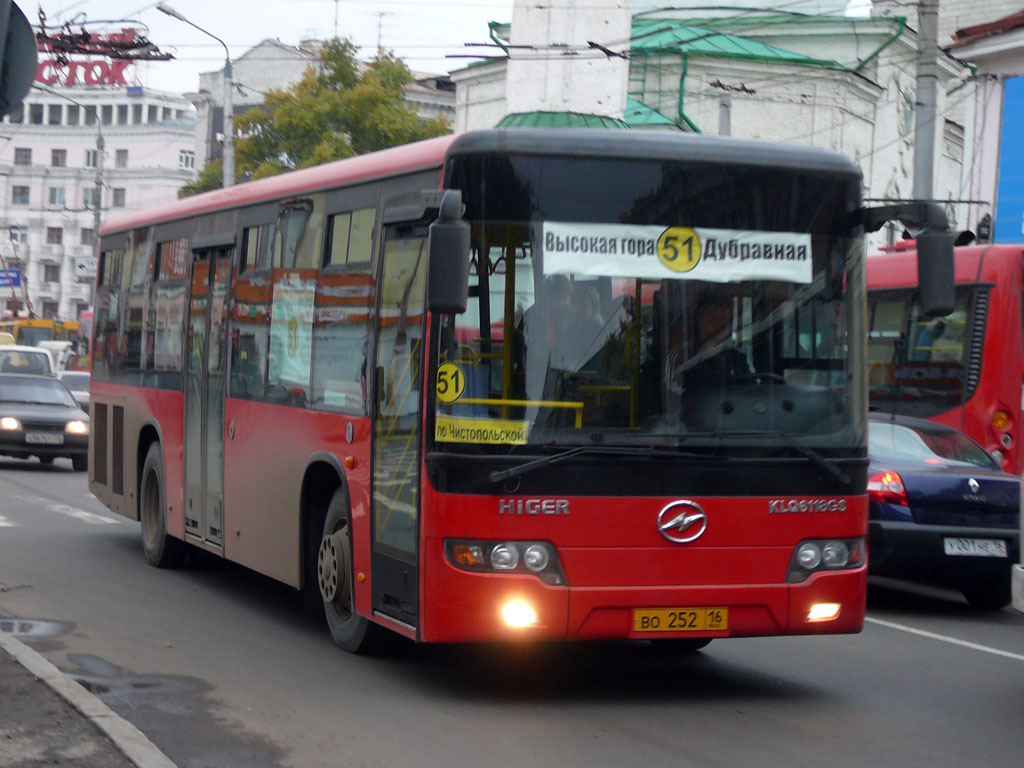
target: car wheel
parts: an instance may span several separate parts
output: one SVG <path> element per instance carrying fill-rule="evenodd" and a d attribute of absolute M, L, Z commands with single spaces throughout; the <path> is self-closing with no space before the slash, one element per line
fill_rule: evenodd
<path fill-rule="evenodd" d="M 355 653 L 370 653 L 378 643 L 382 629 L 354 611 L 353 572 L 350 517 L 347 494 L 345 488 L 339 488 L 333 495 L 328 508 L 316 557 L 317 581 L 329 630 L 336 645 L 347 651 Z"/>
<path fill-rule="evenodd" d="M 83 455 L 71 456 L 72 467 L 74 471 L 79 472 L 87 471 L 87 457 Z"/>
<path fill-rule="evenodd" d="M 161 568 L 173 568 L 181 564 L 185 554 L 185 543 L 167 534 L 165 492 L 162 452 L 159 443 L 153 443 L 148 450 L 143 467 L 139 492 L 139 515 L 141 523 L 144 554 L 148 563 Z"/>
<path fill-rule="evenodd" d="M 682 655 L 696 653 L 711 643 L 712 638 L 695 638 L 691 639 L 679 638 L 665 638 L 661 639 L 653 639 L 649 642 L 655 650 L 661 653 Z"/>
<path fill-rule="evenodd" d="M 961 588 L 962 594 L 972 607 L 982 610 L 999 610 L 1007 606 L 1012 600 L 1010 578 L 1008 574 L 1003 578 L 992 577 L 976 579 L 966 583 Z"/>
<path fill-rule="evenodd" d="M 41 465 L 50 465 L 54 462 L 54 457 L 50 456 L 42 456 L 38 458 Z"/>

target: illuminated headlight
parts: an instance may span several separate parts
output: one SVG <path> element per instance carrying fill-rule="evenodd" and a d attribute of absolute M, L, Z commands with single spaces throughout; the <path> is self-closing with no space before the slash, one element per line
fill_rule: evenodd
<path fill-rule="evenodd" d="M 787 583 L 798 583 L 806 580 L 812 572 L 858 568 L 865 562 L 866 552 L 865 538 L 852 539 L 814 540 L 801 542 L 794 551 L 787 576 Z"/>
<path fill-rule="evenodd" d="M 71 434 L 76 434 L 81 435 L 88 434 L 89 430 L 88 424 L 80 420 L 75 420 L 67 422 L 66 431 Z"/>
<path fill-rule="evenodd" d="M 496 542 L 457 540 L 448 539 L 445 543 L 445 550 L 448 561 L 458 568 L 469 571 L 528 574 L 538 577 L 546 584 L 554 586 L 567 584 L 554 546 L 547 542 L 529 541 L 512 541 Z"/>
<path fill-rule="evenodd" d="M 0 429 L 7 431 L 21 430 L 21 424 L 19 420 L 13 417 L 4 417 L 0 419 Z"/>

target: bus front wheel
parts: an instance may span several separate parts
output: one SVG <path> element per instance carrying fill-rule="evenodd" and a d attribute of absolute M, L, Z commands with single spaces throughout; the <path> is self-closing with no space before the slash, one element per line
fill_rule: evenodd
<path fill-rule="evenodd" d="M 333 495 L 327 511 L 317 557 L 317 580 L 329 629 L 335 644 L 344 650 L 355 653 L 369 653 L 376 643 L 380 629 L 356 612 L 354 605 L 352 546 L 350 518 L 347 494 L 344 488 L 339 488 Z"/>
<path fill-rule="evenodd" d="M 159 568 L 173 568 L 181 564 L 185 553 L 184 542 L 168 535 L 167 530 L 164 476 L 162 452 L 159 444 L 154 442 L 149 448 L 143 467 L 139 489 L 139 515 L 141 523 L 144 555 L 148 563 Z"/>

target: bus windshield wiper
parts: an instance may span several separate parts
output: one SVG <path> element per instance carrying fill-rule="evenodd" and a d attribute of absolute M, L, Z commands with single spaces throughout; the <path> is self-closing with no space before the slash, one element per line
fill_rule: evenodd
<path fill-rule="evenodd" d="M 568 449 L 558 453 L 546 456 L 503 470 L 497 470 L 490 473 L 489 478 L 490 482 L 499 482 L 505 479 L 518 476 L 539 468 L 553 464 L 575 456 L 586 454 L 603 454 L 621 456 L 634 456 L 675 458 L 679 457 L 698 458 L 709 458 L 698 454 L 682 453 L 670 448 L 651 446 L 592 446 L 588 445 Z"/>
<path fill-rule="evenodd" d="M 789 434 L 781 431 L 759 431 L 743 433 L 730 433 L 730 436 L 741 435 L 753 435 L 779 438 L 789 447 L 804 456 L 816 467 L 843 485 L 848 486 L 852 481 L 850 475 L 846 472 L 835 462 L 823 456 L 815 450 L 797 440 Z"/>

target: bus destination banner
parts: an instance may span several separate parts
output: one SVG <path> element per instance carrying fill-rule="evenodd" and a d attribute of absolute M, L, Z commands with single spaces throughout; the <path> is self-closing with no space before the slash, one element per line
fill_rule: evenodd
<path fill-rule="evenodd" d="M 799 233 L 634 225 L 549 222 L 542 224 L 544 273 L 656 279 L 689 279 L 716 282 L 737 282 L 747 280 L 773 280 L 796 283 L 810 283 L 812 279 L 811 235 Z"/>

